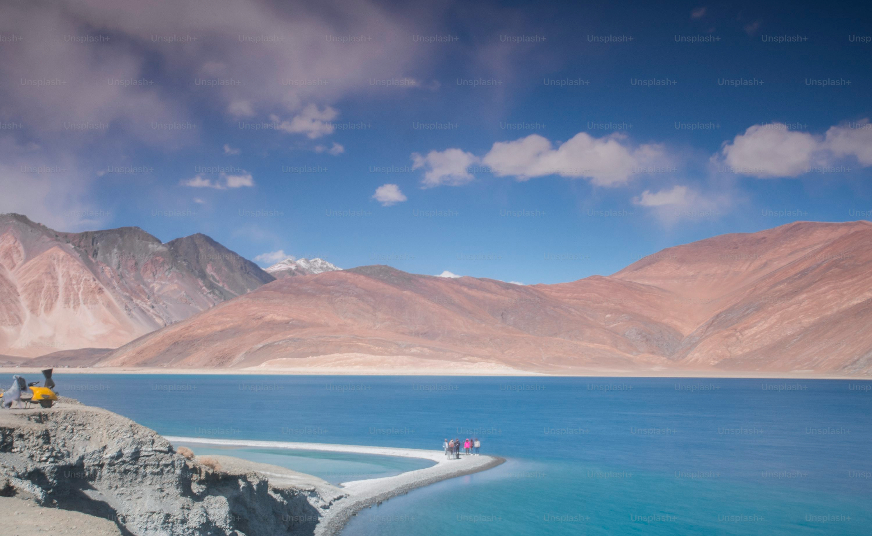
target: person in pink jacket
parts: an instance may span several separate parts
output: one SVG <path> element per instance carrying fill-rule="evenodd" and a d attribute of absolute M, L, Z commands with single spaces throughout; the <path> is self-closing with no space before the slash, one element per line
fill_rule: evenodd
<path fill-rule="evenodd" d="M 464 446 L 465 452 L 468 456 L 469 453 L 470 447 L 470 442 L 468 438 L 464 441 Z"/>

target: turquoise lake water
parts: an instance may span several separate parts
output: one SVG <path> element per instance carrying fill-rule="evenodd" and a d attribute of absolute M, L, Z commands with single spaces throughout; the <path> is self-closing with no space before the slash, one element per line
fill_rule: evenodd
<path fill-rule="evenodd" d="M 250 440 L 316 442 L 440 449 L 444 437 L 480 437 L 483 452 L 504 456 L 508 462 L 492 471 L 445 481 L 393 499 L 354 518 L 344 531 L 344 536 L 453 535 L 474 531 L 476 535 L 598 534 L 872 534 L 872 382 L 817 380 L 736 380 L 714 379 L 359 377 L 120 375 L 66 375 L 56 370 L 59 393 L 123 414 L 165 435 Z M 280 453 L 252 449 L 252 456 L 269 456 L 298 470 L 317 473 L 397 474 L 407 461 L 374 456 L 331 459 L 326 453 Z M 353 480 L 336 474 L 329 481 Z"/>
<path fill-rule="evenodd" d="M 175 447 L 184 446 L 189 448 L 198 456 L 220 455 L 231 456 L 255 462 L 276 465 L 319 477 L 333 485 L 351 481 L 394 476 L 406 472 L 436 465 L 432 461 L 414 458 L 396 457 L 315 451 L 304 451 L 276 448 L 254 448 L 206 445 L 188 441 L 172 441 Z"/>

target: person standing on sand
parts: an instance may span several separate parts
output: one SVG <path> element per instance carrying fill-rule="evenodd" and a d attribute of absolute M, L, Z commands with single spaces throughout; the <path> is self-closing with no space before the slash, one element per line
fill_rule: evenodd
<path fill-rule="evenodd" d="M 466 438 L 464 442 L 464 447 L 466 456 L 467 455 L 469 455 L 470 446 L 470 442 L 469 438 Z"/>
<path fill-rule="evenodd" d="M 459 459 L 460 455 L 460 440 L 457 438 L 454 439 L 455 443 L 454 447 L 455 457 L 457 459 Z"/>
<path fill-rule="evenodd" d="M 480 451 L 480 440 L 477 438 L 475 438 L 474 441 L 474 447 L 475 455 L 479 455 Z"/>
<path fill-rule="evenodd" d="M 443 451 L 447 458 L 449 457 L 449 442 L 446 437 L 443 442 Z"/>

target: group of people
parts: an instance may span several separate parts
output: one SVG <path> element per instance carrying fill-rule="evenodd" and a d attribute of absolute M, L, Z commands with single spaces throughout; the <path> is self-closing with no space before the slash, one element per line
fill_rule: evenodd
<path fill-rule="evenodd" d="M 445 454 L 448 459 L 459 459 L 462 449 L 464 450 L 466 455 L 479 455 L 480 448 L 481 444 L 479 438 L 467 438 L 463 441 L 455 438 L 451 440 L 445 439 L 444 438 L 443 447 Z"/>

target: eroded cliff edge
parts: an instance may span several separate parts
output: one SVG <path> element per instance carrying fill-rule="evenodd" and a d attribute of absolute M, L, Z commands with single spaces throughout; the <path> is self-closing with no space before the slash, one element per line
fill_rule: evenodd
<path fill-rule="evenodd" d="M 332 504 L 346 495 L 343 491 L 314 477 L 271 466 L 269 471 L 222 469 L 219 463 L 204 464 L 196 458 L 188 459 L 176 452 L 170 443 L 155 432 L 128 419 L 105 410 L 64 401 L 50 409 L 0 410 L 0 495 L 28 500 L 40 506 L 84 513 L 113 521 L 122 534 L 145 535 L 310 535 Z"/>

